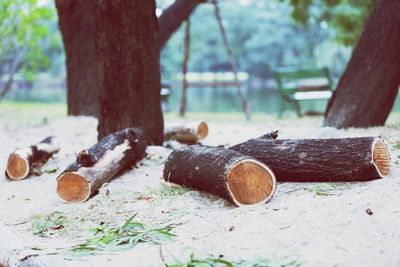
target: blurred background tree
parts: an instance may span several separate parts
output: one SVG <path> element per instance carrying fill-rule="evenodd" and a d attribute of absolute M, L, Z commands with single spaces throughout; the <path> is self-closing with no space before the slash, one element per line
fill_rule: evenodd
<path fill-rule="evenodd" d="M 37 0 L 2 0 L 0 3 L 0 38 L 1 42 L 0 49 L 0 75 L 2 83 L 0 94 L 0 98 L 3 98 L 12 87 L 15 80 L 23 80 L 29 85 L 34 79 L 36 73 L 42 71 L 55 72 L 63 63 L 61 57 L 62 53 L 61 42 L 57 29 L 56 18 L 54 9 L 50 6 Z"/>
<path fill-rule="evenodd" d="M 221 14 L 233 52 L 241 72 L 246 72 L 249 76 L 246 89 L 253 107 L 253 111 L 274 112 L 278 105 L 271 103 L 280 101 L 272 75 L 277 68 L 282 66 L 329 67 L 336 82 L 342 74 L 365 22 L 376 0 L 220 0 Z M 58 20 L 54 0 L 2 0 L 0 4 L 1 39 L 0 54 L 0 89 L 6 87 L 9 80 L 17 80 L 13 89 L 5 98 L 26 101 L 51 101 L 66 102 L 66 86 L 65 55 L 58 28 Z M 225 52 L 212 5 L 199 0 L 196 8 L 191 17 L 191 39 L 189 72 L 213 72 L 230 71 L 227 56 Z M 240 111 L 240 106 L 231 88 L 219 88 L 218 90 L 190 88 L 188 92 L 188 111 Z M 184 37 L 184 27 L 180 27 L 161 50 L 161 71 L 163 81 L 179 80 L 182 68 Z M 172 107 L 177 108 L 180 91 L 180 83 L 172 87 L 170 100 Z M 161 15 L 165 9 L 175 2 L 174 0 L 157 0 L 157 15 Z M 78 62 L 88 58 L 83 55 Z M 52 82 L 43 82 L 43 77 Z"/>

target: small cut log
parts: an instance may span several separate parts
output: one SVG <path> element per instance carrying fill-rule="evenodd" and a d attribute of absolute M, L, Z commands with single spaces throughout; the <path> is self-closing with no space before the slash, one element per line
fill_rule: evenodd
<path fill-rule="evenodd" d="M 111 134 L 103 138 L 96 144 L 87 150 L 81 151 L 77 156 L 77 160 L 65 169 L 57 179 L 57 191 L 59 196 L 67 202 L 83 202 L 87 200 L 92 196 L 97 193 L 99 188 L 105 183 L 109 181 L 119 173 L 133 166 L 135 162 L 141 159 L 145 156 L 145 151 L 147 144 L 141 129 L 137 128 L 128 128 Z"/>
<path fill-rule="evenodd" d="M 238 206 L 265 202 L 271 198 L 274 193 L 276 187 L 276 183 L 274 173 L 264 164 L 250 157 L 231 150 L 219 147 L 215 147 L 196 145 L 182 147 L 171 153 L 165 165 L 163 176 L 165 181 L 194 188 L 203 191 L 217 195 L 232 202 Z"/>
<path fill-rule="evenodd" d="M 48 137 L 36 145 L 19 149 L 12 153 L 9 158 L 7 163 L 6 172 L 7 177 L 13 180 L 21 180 L 25 178 L 36 169 L 39 169 L 42 165 L 46 163 L 51 156 L 59 151 L 59 145 L 55 137 Z"/>
<path fill-rule="evenodd" d="M 387 147 L 382 139 L 378 137 L 341 138 L 331 139 L 300 139 L 276 140 L 267 136 L 252 139 L 240 144 L 230 147 L 229 149 L 251 156 L 269 166 L 275 174 L 278 181 L 309 182 L 335 182 L 366 181 L 381 178 L 388 175 L 390 170 L 390 155 Z"/>
<path fill-rule="evenodd" d="M 208 127 L 207 123 L 203 121 L 193 122 L 177 124 L 167 124 L 165 128 L 164 135 L 164 140 L 175 140 L 184 143 L 195 143 L 200 140 L 205 138 L 208 134 Z"/>

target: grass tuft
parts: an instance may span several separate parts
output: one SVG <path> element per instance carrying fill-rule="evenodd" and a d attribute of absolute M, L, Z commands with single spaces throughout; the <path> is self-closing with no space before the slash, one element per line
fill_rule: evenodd
<path fill-rule="evenodd" d="M 77 253 L 89 255 L 104 251 L 117 251 L 131 249 L 135 247 L 140 242 L 149 242 L 155 244 L 159 244 L 163 242 L 170 241 L 175 235 L 171 233 L 173 226 L 172 224 L 161 226 L 163 225 L 146 225 L 134 219 L 137 214 L 135 214 L 128 219 L 123 225 L 116 227 L 111 227 L 105 224 L 104 224 L 92 229 L 94 233 L 94 237 L 87 239 L 86 242 L 80 244 L 72 247 L 71 251 Z"/>
<path fill-rule="evenodd" d="M 195 257 L 193 252 L 186 261 L 180 261 L 174 257 L 174 263 L 166 263 L 164 259 L 163 260 L 166 267 L 291 267 L 297 265 L 297 260 L 292 260 L 287 262 L 283 262 L 278 260 L 273 260 L 266 258 L 257 258 L 249 260 L 232 261 L 224 259 L 222 255 L 218 256 L 219 257 L 213 256 L 209 256 L 203 259 Z"/>
<path fill-rule="evenodd" d="M 55 234 L 57 231 L 62 230 L 65 228 L 66 220 L 66 218 L 62 212 L 60 212 L 56 211 L 48 215 L 36 215 L 32 217 L 32 222 L 31 229 L 34 235 L 37 235 L 41 237 L 48 237 L 51 235 Z"/>

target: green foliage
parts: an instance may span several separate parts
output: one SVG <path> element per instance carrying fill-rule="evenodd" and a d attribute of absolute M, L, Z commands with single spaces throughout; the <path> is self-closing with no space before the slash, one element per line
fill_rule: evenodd
<path fill-rule="evenodd" d="M 50 214 L 45 216 L 41 215 L 37 215 L 32 218 L 32 223 L 31 228 L 34 235 L 37 235 L 41 237 L 47 237 L 56 233 L 56 232 L 65 228 L 66 221 L 66 217 L 60 212 L 54 212 Z"/>
<path fill-rule="evenodd" d="M 225 259 L 221 256 L 217 257 L 213 256 L 209 256 L 203 259 L 195 257 L 193 252 L 186 261 L 180 261 L 174 257 L 174 263 L 165 263 L 165 266 L 170 267 L 287 267 L 296 266 L 296 262 L 295 260 L 287 262 L 282 262 L 278 260 L 273 260 L 266 258 L 257 258 L 249 260 L 230 261 Z"/>
<path fill-rule="evenodd" d="M 351 46 L 355 44 L 359 37 L 363 29 L 365 22 L 374 6 L 376 0 L 287 0 L 293 8 L 292 15 L 295 21 L 303 25 L 316 24 L 323 23 L 327 25 L 331 25 L 335 32 L 335 39 L 344 45 Z"/>
<path fill-rule="evenodd" d="M 174 236 L 171 232 L 173 225 L 146 225 L 133 219 L 137 216 L 135 214 L 126 221 L 122 226 L 116 227 L 112 227 L 105 224 L 91 230 L 95 233 L 94 237 L 90 238 L 85 242 L 73 247 L 71 250 L 76 253 L 85 254 L 95 254 L 96 252 L 107 251 L 114 251 L 130 249 L 134 247 L 140 242 L 148 242 L 158 244 L 166 241 L 170 241 Z"/>
<path fill-rule="evenodd" d="M 2 0 L 0 3 L 0 38 L 1 42 L 0 51 L 0 78 L 8 75 L 13 72 L 18 72 L 22 73 L 25 80 L 32 81 L 36 72 L 42 68 L 48 67 L 51 62 L 49 58 L 54 53 L 60 53 L 61 49 L 61 40 L 57 31 L 55 10 L 51 3 L 45 4 L 38 0 Z"/>
<path fill-rule="evenodd" d="M 265 78 L 271 77 L 273 72 L 277 67 L 294 65 L 307 66 L 329 66 L 335 76 L 339 76 L 342 72 L 350 54 L 350 49 L 345 49 L 334 41 L 335 31 L 329 26 L 323 28 L 318 20 L 305 24 L 295 22 L 290 15 L 293 9 L 289 2 L 277 0 L 272 1 L 250 0 L 244 4 L 240 1 L 220 1 L 221 14 L 234 55 L 237 59 L 240 70 L 249 72 L 253 76 Z M 191 42 L 189 66 L 189 71 L 230 71 L 228 60 L 222 41 L 214 13 L 213 5 L 209 4 L 200 4 L 191 17 Z M 173 74 L 181 71 L 184 32 L 182 28 L 175 33 L 161 52 L 161 63 L 164 79 L 171 79 Z"/>

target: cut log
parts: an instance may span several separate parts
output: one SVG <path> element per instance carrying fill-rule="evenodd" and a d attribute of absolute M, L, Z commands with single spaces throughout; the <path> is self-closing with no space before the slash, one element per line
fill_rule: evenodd
<path fill-rule="evenodd" d="M 334 139 L 310 139 L 276 140 L 261 137 L 249 140 L 243 143 L 230 147 L 230 149 L 250 156 L 268 165 L 274 172 L 278 181 L 311 182 L 337 182 L 366 181 L 381 178 L 389 174 L 390 166 L 390 154 L 382 138 L 376 137 L 342 138 Z"/>
<path fill-rule="evenodd" d="M 25 178 L 35 169 L 39 168 L 48 161 L 51 156 L 59 151 L 59 145 L 55 137 L 48 137 L 36 145 L 33 145 L 29 147 L 18 149 L 10 155 L 7 163 L 6 172 L 7 177 L 13 180 L 21 180 Z"/>
<path fill-rule="evenodd" d="M 200 140 L 205 138 L 208 134 L 208 126 L 206 122 L 202 121 L 197 122 L 181 123 L 170 124 L 166 124 L 164 134 L 164 140 L 176 140 L 180 142 L 187 143 L 195 143 Z"/>
<path fill-rule="evenodd" d="M 81 151 L 77 156 L 76 161 L 69 166 L 60 175 L 57 179 L 57 191 L 59 196 L 67 202 L 84 202 L 94 195 L 103 184 L 109 181 L 119 173 L 133 166 L 134 163 L 144 157 L 147 143 L 143 135 L 143 131 L 138 128 L 128 128 L 109 135 L 100 140 L 99 142 L 87 150 Z"/>
<path fill-rule="evenodd" d="M 213 147 L 197 145 L 185 146 L 178 149 L 171 153 L 165 165 L 164 170 L 163 177 L 165 181 L 194 188 L 203 191 L 217 195 L 232 202 L 238 206 L 247 205 L 268 201 L 272 196 L 276 187 L 276 183 L 274 173 L 264 164 L 250 157 L 231 150 L 219 147 Z"/>

